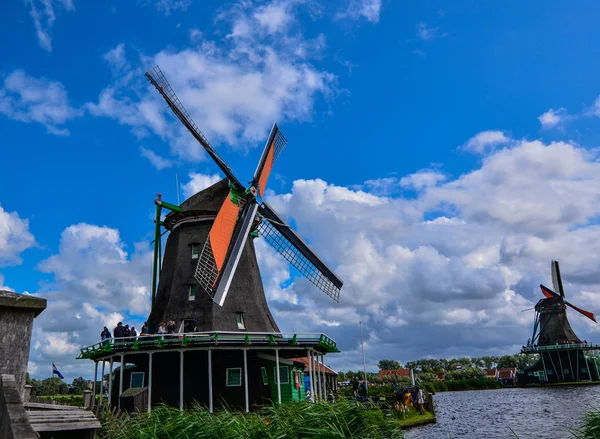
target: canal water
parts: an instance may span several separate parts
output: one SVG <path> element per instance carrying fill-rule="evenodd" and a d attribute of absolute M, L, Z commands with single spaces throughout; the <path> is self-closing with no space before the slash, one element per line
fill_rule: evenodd
<path fill-rule="evenodd" d="M 490 390 L 439 393 L 434 396 L 436 411 L 437 423 L 408 430 L 406 439 L 478 439 L 515 438 L 511 430 L 521 439 L 573 439 L 572 430 L 579 427 L 587 411 L 600 407 L 600 386 L 573 386 L 569 387 L 513 388 Z"/>

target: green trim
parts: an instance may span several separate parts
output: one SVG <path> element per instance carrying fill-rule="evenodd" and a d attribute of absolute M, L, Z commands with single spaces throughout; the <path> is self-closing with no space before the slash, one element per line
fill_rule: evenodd
<path fill-rule="evenodd" d="M 180 207 L 164 201 L 161 201 L 161 206 L 175 212 L 181 212 L 182 210 L 182 208 Z"/>
<path fill-rule="evenodd" d="M 227 368 L 226 371 L 226 387 L 241 387 L 242 385 L 242 368 Z M 236 373 L 237 377 L 233 375 L 230 378 L 230 373 L 234 373 L 235 372 L 239 372 L 239 376 Z"/>

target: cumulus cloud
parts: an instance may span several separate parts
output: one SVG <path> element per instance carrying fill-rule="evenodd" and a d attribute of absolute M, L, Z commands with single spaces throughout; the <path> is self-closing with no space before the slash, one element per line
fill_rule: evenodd
<path fill-rule="evenodd" d="M 136 136 L 141 137 L 154 133 L 169 143 L 172 154 L 186 160 L 197 161 L 205 157 L 204 150 L 169 113 L 158 93 L 150 87 L 144 78 L 142 65 L 159 65 L 183 104 L 206 136 L 215 145 L 226 143 L 235 148 L 252 147 L 262 142 L 274 120 L 310 120 L 315 102 L 320 98 L 331 96 L 335 92 L 336 76 L 311 64 L 311 57 L 317 56 L 325 45 L 324 36 L 320 34 L 312 38 L 305 38 L 295 16 L 302 2 L 287 0 L 258 6 L 242 2 L 219 14 L 217 20 L 230 28 L 230 32 L 220 40 L 213 41 L 194 34 L 192 47 L 179 50 L 166 49 L 153 55 L 145 55 L 140 59 L 123 61 L 121 45 L 105 56 L 112 66 L 119 65 L 127 72 L 124 80 L 122 75 L 100 93 L 99 100 L 86 106 L 93 115 L 113 118 L 122 124 L 130 126 Z"/>
<path fill-rule="evenodd" d="M 541 297 L 537 284 L 550 281 L 549 259 L 560 259 L 566 288 L 573 303 L 592 308 L 600 292 L 599 272 L 600 228 L 593 223 L 600 213 L 598 163 L 592 153 L 576 145 L 559 142 L 546 144 L 539 141 L 513 141 L 489 153 L 479 168 L 455 178 L 426 170 L 391 181 L 396 185 L 402 180 L 421 189 L 415 198 L 369 192 L 375 185 L 362 184 L 350 189 L 317 180 L 296 180 L 289 194 L 270 194 L 269 201 L 285 218 L 292 219 L 298 231 L 345 281 L 340 304 L 336 304 L 306 281 L 295 277 L 281 257 L 257 240 L 257 251 L 271 307 L 282 330 L 298 331 L 309 330 L 323 331 L 335 338 L 344 351 L 338 358 L 331 357 L 331 365 L 344 368 L 354 365 L 353 358 L 358 352 L 358 320 L 363 322 L 371 368 L 379 358 L 390 356 L 405 361 L 425 356 L 482 355 L 491 353 L 503 354 L 517 351 L 530 334 L 531 315 L 519 311 L 532 307 Z M 571 323 L 582 338 L 594 330 L 577 313 L 569 313 Z M 403 335 L 399 343 L 398 327 Z"/>
<path fill-rule="evenodd" d="M 195 194 L 220 181 L 223 177 L 218 174 L 212 174 L 212 175 L 193 172 L 189 174 L 190 181 L 182 186 L 183 191 L 186 198 L 188 198 Z"/>
<path fill-rule="evenodd" d="M 60 126 L 80 115 L 80 111 L 74 108 L 69 104 L 66 90 L 60 82 L 50 80 L 46 78 L 36 78 L 21 70 L 15 70 L 5 78 L 4 83 L 0 90 L 0 114 L 11 119 L 27 123 L 33 122 L 42 124 L 49 133 L 57 135 L 68 135 L 70 131 Z"/>
<path fill-rule="evenodd" d="M 141 147 L 140 149 L 141 155 L 145 158 L 158 170 L 160 170 L 174 166 L 173 165 L 173 161 L 160 156 L 151 150 Z"/>
<path fill-rule="evenodd" d="M 569 119 L 569 116 L 565 108 L 559 108 L 558 110 L 550 109 L 538 117 L 538 121 L 539 120 L 543 129 L 550 129 L 559 126 Z"/>
<path fill-rule="evenodd" d="M 347 5 L 347 9 L 335 15 L 337 19 L 344 19 L 348 18 L 357 20 L 358 19 L 365 19 L 372 23 L 378 23 L 380 17 L 382 4 L 381 0 L 350 0 Z"/>
<path fill-rule="evenodd" d="M 154 2 L 156 9 L 160 12 L 167 16 L 171 15 L 172 12 L 179 10 L 185 12 L 189 7 L 192 3 L 192 0 L 159 0 Z"/>
<path fill-rule="evenodd" d="M 44 272 L 53 274 L 57 290 L 68 291 L 80 300 L 87 300 L 93 303 L 100 303 L 107 309 L 128 308 L 132 313 L 141 314 L 147 313 L 150 294 L 149 287 L 151 264 L 151 251 L 142 244 L 137 245 L 132 255 L 128 254 L 117 229 L 81 223 L 67 227 L 62 233 L 58 253 L 49 257 L 40 263 L 38 268 Z"/>
<path fill-rule="evenodd" d="M 498 146 L 508 143 L 510 139 L 504 132 L 497 130 L 488 130 L 480 132 L 468 140 L 461 148 L 478 154 L 483 154 L 493 149 Z"/>
<path fill-rule="evenodd" d="M 35 246 L 36 244 L 35 238 L 29 229 L 29 221 L 20 217 L 17 212 L 8 212 L 0 206 L 0 267 L 17 264 L 21 264 L 21 253 L 26 250 Z M 0 286 L 4 279 L 0 278 Z"/>
<path fill-rule="evenodd" d="M 416 36 L 425 41 L 430 41 L 435 39 L 438 35 L 439 27 L 431 28 L 433 27 L 428 27 L 426 23 L 421 22 L 416 25 Z"/>
<path fill-rule="evenodd" d="M 51 31 L 56 20 L 55 7 L 56 5 L 68 11 L 74 11 L 73 0 L 60 0 L 56 1 L 52 0 L 25 0 L 26 5 L 29 7 L 29 11 L 34 23 L 36 34 L 40 47 L 49 52 L 52 52 L 52 42 Z"/>

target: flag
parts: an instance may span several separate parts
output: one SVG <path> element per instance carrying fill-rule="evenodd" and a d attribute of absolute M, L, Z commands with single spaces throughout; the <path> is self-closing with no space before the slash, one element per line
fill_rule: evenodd
<path fill-rule="evenodd" d="M 460 370 L 462 369 L 462 365 L 461 364 L 457 364 L 456 366 L 456 370 Z"/>
<path fill-rule="evenodd" d="M 53 376 L 55 373 L 60 379 L 64 379 L 64 377 L 59 371 L 56 367 L 54 363 L 52 363 L 53 372 Z"/>

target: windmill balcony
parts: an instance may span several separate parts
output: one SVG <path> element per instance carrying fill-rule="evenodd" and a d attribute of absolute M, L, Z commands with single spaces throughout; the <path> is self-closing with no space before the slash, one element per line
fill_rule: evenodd
<path fill-rule="evenodd" d="M 257 348 L 302 349 L 311 348 L 323 354 L 339 352 L 336 342 L 324 334 L 318 333 L 297 333 L 237 332 L 219 331 L 221 332 L 203 332 L 150 335 L 108 339 L 82 348 L 78 359 L 87 359 L 98 360 L 119 353 L 133 353 L 137 351 L 172 350 L 215 349 Z"/>
<path fill-rule="evenodd" d="M 521 353 L 538 353 L 544 351 L 569 350 L 600 350 L 600 344 L 590 343 L 570 343 L 550 345 L 540 346 L 525 346 L 521 349 Z"/>

